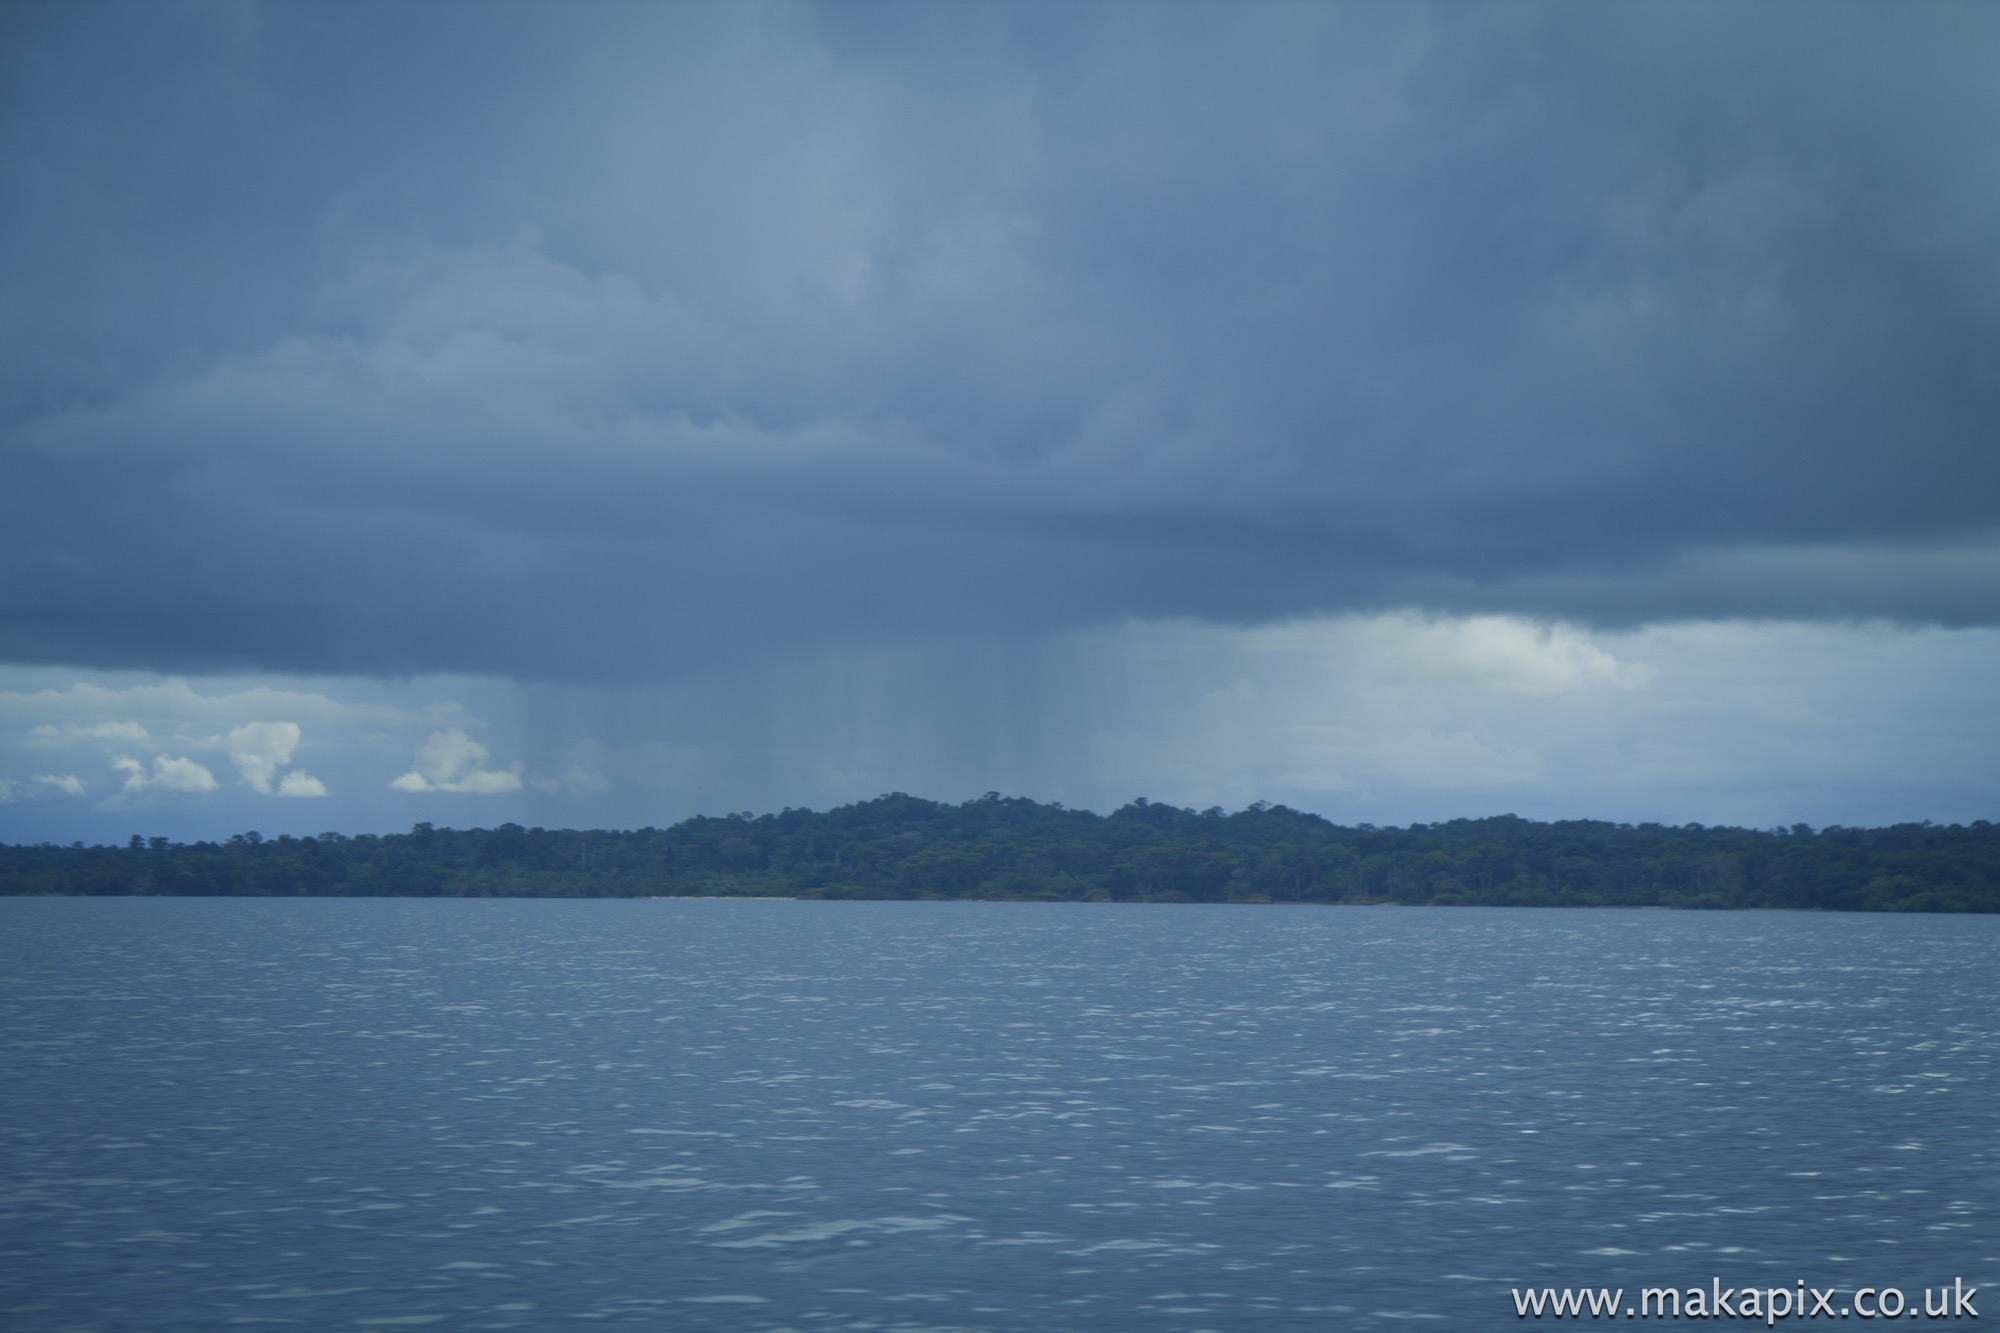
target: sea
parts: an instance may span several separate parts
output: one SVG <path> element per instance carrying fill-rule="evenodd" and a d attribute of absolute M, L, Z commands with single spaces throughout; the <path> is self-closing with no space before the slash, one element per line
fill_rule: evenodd
<path fill-rule="evenodd" d="M 1864 1287 L 1914 1303 L 1954 1283 L 1987 1321 L 2000 1320 L 2000 918 L 1748 912 L 742 900 L 87 899 L 0 899 L 0 1327 L 8 1330 L 467 1329 L 1172 1331 L 1513 1328 L 1563 1320 L 1516 1313 L 1520 1291 L 1658 1288 L 1832 1290 L 1839 1311 Z"/>

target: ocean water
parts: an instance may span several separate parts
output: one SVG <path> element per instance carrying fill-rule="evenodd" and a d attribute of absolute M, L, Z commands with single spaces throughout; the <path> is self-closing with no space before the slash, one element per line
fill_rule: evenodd
<path fill-rule="evenodd" d="M 10 900 L 0 905 L 0 1328 L 24 1330 L 299 1328 L 778 1330 L 1249 1330 L 1519 1327 L 1509 1291 L 1530 1286 L 1825 1287 L 1981 1285 L 1984 1317 L 2000 1319 L 1999 919 L 1750 913 L 748 901 Z"/>

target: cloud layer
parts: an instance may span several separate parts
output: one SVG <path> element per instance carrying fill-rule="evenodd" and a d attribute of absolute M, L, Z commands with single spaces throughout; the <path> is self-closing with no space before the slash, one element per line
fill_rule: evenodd
<path fill-rule="evenodd" d="M 446 825 L 659 826 L 696 813 L 830 806 L 896 789 L 965 800 L 993 788 L 1105 811 L 1140 795 L 1198 808 L 1272 799 L 1351 822 L 1400 823 L 1489 813 L 1771 825 L 1991 819 L 2000 782 L 2000 714 L 1992 705 L 2000 629 L 1910 630 L 1881 625 L 1691 623 L 1612 632 L 1493 616 L 1445 617 L 1400 613 L 1312 618 L 1236 630 L 1187 620 L 1139 622 L 1030 639 L 944 640 L 830 650 L 651 685 L 555 685 L 461 678 L 292 682 L 286 690 L 214 678 L 159 687 L 109 678 L 45 689 L 27 677 L 69 674 L 0 667 L 0 841 L 220 836 L 236 832 L 400 831 L 421 820 Z M 220 775 L 290 739 L 285 717 L 297 718 L 297 747 L 268 789 Z M 288 783 L 325 789 L 319 800 L 286 800 Z"/>
<path fill-rule="evenodd" d="M 1746 615 L 2000 624 L 2000 170 L 2000 83 L 1990 77 L 2000 10 L 1976 6 L 767 6 L 399 9 L 9 7 L 0 162 L 0 657 L 162 670 L 467 671 L 559 680 L 660 680 L 754 658 L 913 638 L 1029 638 L 1138 617 L 1255 624 L 1358 607 L 1562 616 L 1603 626 Z M 256 789 L 303 791 L 266 735 L 237 770 Z M 408 770 L 436 788 L 507 772 L 437 757 Z"/>
<path fill-rule="evenodd" d="M 407 827 L 411 821 L 660 824 L 693 812 L 998 789 L 1105 809 L 1139 794 L 1194 805 L 1273 799 L 1378 823 L 1496 811 L 1763 823 L 1991 817 L 2000 781 L 1990 684 L 2000 665 L 2000 209 L 2000 7 L 1968 5 L 815 5 L 310 7 L 244 3 L 0 6 L 0 837 Z"/>

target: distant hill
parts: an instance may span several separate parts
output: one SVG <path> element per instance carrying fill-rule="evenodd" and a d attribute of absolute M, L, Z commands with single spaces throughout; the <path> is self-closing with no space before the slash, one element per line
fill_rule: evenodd
<path fill-rule="evenodd" d="M 1393 828 L 1337 826 L 1315 815 L 1260 803 L 1231 815 L 1136 801 L 1107 816 L 993 794 L 957 806 L 893 794 L 834 809 L 692 818 L 665 829 L 575 831 L 520 827 L 450 830 L 419 824 L 409 834 L 264 838 L 249 832 L 220 843 L 133 838 L 129 846 L 0 846 L 0 894 L 382 896 L 788 896 L 830 898 L 1160 902 L 1384 902 L 1431 905 L 1632 906 L 1975 912 L 2000 911 L 2000 828 L 1991 823 L 1779 830 L 1570 821 L 1543 823 L 1505 816 Z"/>

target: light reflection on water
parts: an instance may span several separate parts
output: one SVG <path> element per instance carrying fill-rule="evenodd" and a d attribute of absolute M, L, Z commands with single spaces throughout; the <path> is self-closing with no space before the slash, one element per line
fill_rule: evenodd
<path fill-rule="evenodd" d="M 1453 1328 L 1516 1327 L 1509 1287 L 1690 1284 L 1999 1285 L 2000 1103 L 1994 1061 L 2000 918 L 1530 910 L 677 901 L 110 900 L 0 899 L 0 1327 L 38 1330 L 422 1327 L 535 1330 L 586 1321 L 667 1329 L 1263 1330 L 1387 1326 L 1415 1317 Z"/>

